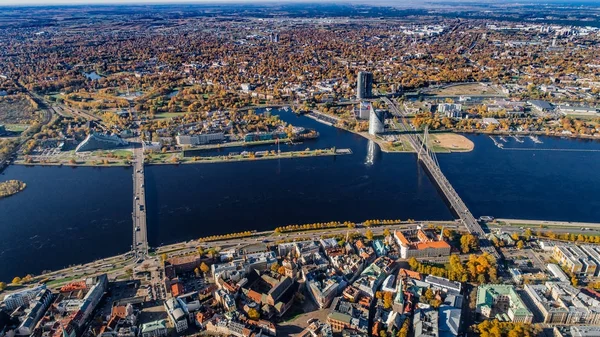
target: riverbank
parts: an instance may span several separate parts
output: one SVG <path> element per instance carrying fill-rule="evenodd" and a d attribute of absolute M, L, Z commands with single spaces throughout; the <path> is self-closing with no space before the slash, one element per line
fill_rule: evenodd
<path fill-rule="evenodd" d="M 24 182 L 17 180 L 9 180 L 4 182 L 0 182 L 0 198 L 3 198 L 8 197 L 22 191 L 26 188 L 26 184 Z"/>
<path fill-rule="evenodd" d="M 321 149 L 297 151 L 291 151 L 276 153 L 273 151 L 258 151 L 254 153 L 241 154 L 222 156 L 210 156 L 204 157 L 198 156 L 190 157 L 178 156 L 179 152 L 175 154 L 171 153 L 161 154 L 161 156 L 147 161 L 145 165 L 167 165 L 190 164 L 216 163 L 229 162 L 237 162 L 263 160 L 284 159 L 303 158 L 325 156 L 329 156 L 348 155 L 353 153 L 350 149 L 338 149 L 333 148 L 329 149 Z"/>

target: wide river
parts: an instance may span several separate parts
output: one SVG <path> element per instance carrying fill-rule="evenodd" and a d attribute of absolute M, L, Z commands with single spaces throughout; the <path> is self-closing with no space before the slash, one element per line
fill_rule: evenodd
<path fill-rule="evenodd" d="M 357 135 L 324 125 L 306 117 L 297 117 L 291 112 L 279 111 L 281 118 L 292 124 L 318 129 L 320 138 L 296 145 L 293 149 L 316 148 L 350 148 L 354 153 L 346 156 L 171 166 L 151 166 L 146 168 L 146 179 L 149 240 L 152 246 L 217 234 L 256 229 L 265 230 L 281 225 L 317 222 L 376 219 L 400 219 L 439 220 L 454 218 L 413 154 L 388 154 L 380 152 L 378 146 Z M 132 189 L 131 169 L 119 168 L 100 169 L 96 168 L 34 167 L 10 166 L 0 176 L 0 180 L 19 179 L 27 183 L 26 191 L 0 201 L 0 280 L 80 263 L 125 252 L 130 248 L 132 231 L 131 223 Z M 489 137 L 468 135 L 475 144 L 475 150 L 468 153 L 439 154 L 438 158 L 443 171 L 475 215 L 490 215 L 498 217 L 600 222 L 600 142 L 541 137 L 542 145 L 524 137 L 521 143 L 508 137 L 504 150 L 497 148 Z M 255 149 L 276 149 L 276 146 L 262 146 Z M 290 147 L 282 145 L 282 151 Z"/>

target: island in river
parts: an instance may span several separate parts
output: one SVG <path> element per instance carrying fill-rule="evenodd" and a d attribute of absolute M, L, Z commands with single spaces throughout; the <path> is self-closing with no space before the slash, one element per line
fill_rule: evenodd
<path fill-rule="evenodd" d="M 25 189 L 26 185 L 24 182 L 17 180 L 9 180 L 4 182 L 0 182 L 0 198 L 2 198 L 10 196 L 15 194 Z"/>

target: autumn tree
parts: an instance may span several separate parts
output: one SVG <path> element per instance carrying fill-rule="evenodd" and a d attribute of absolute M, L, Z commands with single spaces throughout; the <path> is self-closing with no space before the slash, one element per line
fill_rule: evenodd
<path fill-rule="evenodd" d="M 365 232 L 365 236 L 367 240 L 373 240 L 373 232 L 369 229 Z"/>
<path fill-rule="evenodd" d="M 260 314 L 256 309 L 252 308 L 251 307 L 248 311 L 248 317 L 252 320 L 256 320 L 260 319 Z"/>
<path fill-rule="evenodd" d="M 210 271 L 210 267 L 204 262 L 202 262 L 200 266 L 200 270 L 205 274 L 209 272 Z"/>
<path fill-rule="evenodd" d="M 384 292 L 383 299 L 383 305 L 385 309 L 389 309 L 392 307 L 393 301 L 393 293 L 389 292 Z"/>
<path fill-rule="evenodd" d="M 477 250 L 479 247 L 479 241 L 477 237 L 471 234 L 466 234 L 461 236 L 460 242 L 461 246 L 461 251 L 464 253 L 469 253 L 469 252 Z"/>

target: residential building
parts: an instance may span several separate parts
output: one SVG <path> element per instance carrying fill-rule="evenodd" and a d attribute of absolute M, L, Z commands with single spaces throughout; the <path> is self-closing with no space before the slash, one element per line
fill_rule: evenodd
<path fill-rule="evenodd" d="M 573 287 L 569 282 L 547 282 L 543 285 L 525 285 L 525 290 L 544 318 L 544 323 L 561 324 L 598 324 L 600 321 L 600 301 L 582 292 L 577 288 Z"/>
<path fill-rule="evenodd" d="M 25 304 L 27 304 L 33 299 L 40 293 L 46 289 L 46 285 L 42 285 L 40 286 L 26 289 L 6 295 L 3 301 L 4 306 L 9 310 L 13 310 Z"/>
<path fill-rule="evenodd" d="M 547 265 L 548 272 L 549 271 L 555 278 L 559 279 L 562 282 L 569 282 L 570 279 L 560 267 L 556 264 L 551 263 Z"/>
<path fill-rule="evenodd" d="M 211 133 L 191 135 L 180 135 L 176 136 L 177 145 L 182 146 L 193 146 L 223 141 L 225 138 L 222 132 L 216 133 Z"/>
<path fill-rule="evenodd" d="M 439 318 L 437 310 L 428 306 L 423 308 L 418 308 L 415 312 L 413 316 L 413 337 L 439 337 L 438 317 Z"/>
<path fill-rule="evenodd" d="M 357 99 L 361 99 L 370 98 L 372 95 L 373 73 L 362 71 L 358 73 L 357 80 Z"/>

